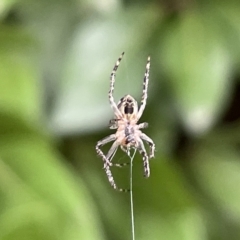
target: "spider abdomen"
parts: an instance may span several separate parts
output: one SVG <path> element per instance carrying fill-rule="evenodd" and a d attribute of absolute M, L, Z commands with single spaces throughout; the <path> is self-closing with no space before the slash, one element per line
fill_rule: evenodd
<path fill-rule="evenodd" d="M 135 135 L 134 137 L 135 132 L 134 127 L 130 125 L 129 125 L 125 127 L 125 143 L 126 145 L 130 145 L 131 147 L 131 145 L 135 146 L 136 141 L 135 140 Z"/>

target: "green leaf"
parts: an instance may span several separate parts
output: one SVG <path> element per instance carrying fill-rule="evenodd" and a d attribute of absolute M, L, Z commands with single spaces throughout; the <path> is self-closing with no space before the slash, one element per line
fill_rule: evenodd
<path fill-rule="evenodd" d="M 43 123 L 40 125 L 40 91 L 37 83 L 38 79 L 35 62 L 32 57 L 31 45 L 29 45 L 29 39 L 21 30 L 13 28 L 2 28 L 0 35 L 0 80 L 0 193 L 0 239 L 6 240 L 21 239 L 27 240 L 36 239 L 44 239 L 48 240 L 59 239 L 65 240 L 84 239 L 103 239 L 103 235 L 100 229 L 96 211 L 92 205 L 90 196 L 82 181 L 74 176 L 74 171 L 70 167 L 63 163 L 63 160 L 59 153 L 52 147 L 53 143 L 44 134 L 46 127 Z"/>
<path fill-rule="evenodd" d="M 210 143 L 208 141 L 206 148 L 205 144 L 199 147 L 196 152 L 192 155 L 194 158 L 192 162 L 192 169 L 194 169 L 194 174 L 201 186 L 220 208 L 228 214 L 233 219 L 238 222 L 240 218 L 240 208 L 239 204 L 240 194 L 239 186 L 240 182 L 240 174 L 239 176 L 240 168 L 239 159 L 240 157 L 239 152 L 232 147 L 225 144 L 215 144 L 214 142 Z"/>
<path fill-rule="evenodd" d="M 240 9 L 240 5 L 239 2 L 237 2 L 233 4 L 229 4 L 228 2 L 224 2 L 224 3 L 217 6 L 216 9 L 217 15 L 218 16 L 214 15 L 219 18 L 219 26 L 221 29 L 222 36 L 225 40 L 225 44 L 231 55 L 236 64 L 235 68 L 239 73 L 240 53 L 240 48 L 239 44 L 240 38 L 240 17 L 239 13 Z"/>
<path fill-rule="evenodd" d="M 32 229 L 33 233 L 39 231 L 43 234 L 52 235 L 56 236 L 49 239 L 77 239 L 82 238 L 101 239 L 98 229 L 95 213 L 90 207 L 90 198 L 81 183 L 77 185 L 67 168 L 64 169 L 62 165 L 56 161 L 56 155 L 40 137 L 29 134 L 24 136 L 6 137 L 0 141 L 1 157 L 1 176 L 0 184 L 2 191 L 1 202 L 5 199 L 0 220 L 0 227 L 2 236 L 14 234 L 20 229 L 27 240 L 28 231 L 24 230 L 26 226 L 30 230 L 33 223 L 36 229 Z M 95 231 L 90 231 L 94 225 Z"/>
<path fill-rule="evenodd" d="M 169 77 L 177 111 L 187 131 L 193 134 L 201 134 L 208 130 L 218 119 L 221 113 L 224 109 L 224 105 L 227 103 L 231 84 L 229 77 L 231 68 L 231 59 L 225 47 L 219 34 L 217 24 L 207 12 L 188 11 L 183 13 L 178 22 L 168 29 L 162 48 L 162 54 L 161 58 L 164 59 L 164 69 Z"/>
<path fill-rule="evenodd" d="M 0 3 L 0 20 L 4 18 L 11 8 L 17 1 L 18 0 L 1 0 Z"/>
<path fill-rule="evenodd" d="M 141 234 L 137 234 L 136 238 L 141 240 L 148 239 L 158 239 L 179 240 L 203 240 L 208 239 L 205 224 L 200 212 L 199 210 L 189 208 L 184 212 L 176 212 L 169 216 L 164 218 L 155 213 L 152 213 L 151 216 L 142 214 L 143 221 L 141 226 L 139 226 L 139 229 L 142 229 Z"/>
<path fill-rule="evenodd" d="M 35 46 L 32 39 L 23 30 L 16 28 L 8 28 L 2 26 L 0 33 L 0 80 L 0 110 L 10 114 L 13 113 L 29 122 L 36 121 L 40 115 L 40 109 L 38 85 L 38 74 L 35 62 L 33 56 L 33 47 Z"/>

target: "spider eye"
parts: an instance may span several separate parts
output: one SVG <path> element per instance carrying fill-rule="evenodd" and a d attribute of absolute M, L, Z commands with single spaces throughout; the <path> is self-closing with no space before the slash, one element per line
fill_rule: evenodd
<path fill-rule="evenodd" d="M 133 112 L 133 107 L 128 107 L 127 105 L 124 109 L 124 113 L 127 114 L 132 114 Z"/>

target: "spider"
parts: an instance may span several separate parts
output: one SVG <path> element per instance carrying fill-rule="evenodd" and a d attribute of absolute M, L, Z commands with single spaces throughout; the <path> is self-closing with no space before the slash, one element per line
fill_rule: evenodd
<path fill-rule="evenodd" d="M 142 115 L 146 105 L 147 97 L 147 92 L 149 79 L 150 59 L 150 55 L 147 60 L 146 69 L 143 82 L 143 90 L 141 102 L 139 109 L 138 104 L 136 100 L 130 95 L 126 95 L 119 100 L 118 104 L 115 103 L 113 95 L 116 72 L 124 54 L 124 51 L 116 62 L 114 67 L 111 73 L 110 80 L 110 88 L 108 96 L 109 98 L 110 104 L 114 112 L 115 118 L 110 120 L 109 125 L 109 129 L 117 129 L 116 133 L 108 136 L 97 142 L 96 149 L 97 154 L 101 157 L 104 163 L 104 168 L 110 184 L 115 190 L 123 191 L 125 192 L 130 190 L 118 188 L 113 178 L 110 167 L 113 166 L 121 167 L 127 164 L 114 164 L 111 162 L 113 157 L 119 146 L 120 146 L 123 151 L 129 154 L 130 147 L 131 148 L 137 149 L 142 156 L 143 159 L 144 175 L 146 178 L 150 176 L 149 159 L 154 157 L 155 145 L 152 139 L 150 138 L 140 130 L 148 127 L 148 123 L 144 122 L 144 123 L 137 124 L 139 120 Z M 114 141 L 110 149 L 105 156 L 100 147 L 112 141 Z M 150 147 L 150 152 L 149 157 L 144 146 L 143 140 L 147 142 Z"/>

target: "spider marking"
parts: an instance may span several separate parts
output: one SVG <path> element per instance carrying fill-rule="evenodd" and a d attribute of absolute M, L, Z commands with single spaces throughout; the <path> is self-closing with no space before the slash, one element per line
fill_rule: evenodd
<path fill-rule="evenodd" d="M 130 190 L 128 190 L 117 187 L 113 178 L 110 167 L 113 166 L 121 167 L 126 165 L 129 163 L 119 164 L 113 164 L 112 159 L 119 146 L 124 152 L 128 153 L 131 147 L 137 149 L 142 156 L 143 160 L 144 173 L 144 177 L 149 177 L 150 175 L 149 159 L 154 157 L 155 145 L 152 139 L 150 138 L 139 129 L 145 129 L 148 125 L 148 123 L 143 123 L 137 124 L 137 123 L 142 115 L 146 105 L 147 97 L 147 92 L 149 79 L 150 59 L 150 55 L 147 60 L 146 69 L 143 81 L 143 89 L 141 103 L 139 108 L 136 100 L 130 95 L 126 95 L 119 100 L 118 104 L 115 103 L 113 95 L 116 72 L 123 56 L 125 52 L 123 52 L 117 61 L 112 71 L 110 78 L 110 88 L 108 96 L 109 98 L 110 104 L 114 112 L 115 118 L 110 120 L 109 125 L 109 129 L 117 129 L 116 133 L 112 134 L 97 142 L 96 149 L 97 154 L 101 157 L 104 163 L 104 168 L 110 184 L 114 189 L 126 192 Z M 114 140 L 114 142 L 106 155 L 101 151 L 100 147 Z M 144 146 L 143 141 L 146 141 L 150 147 L 150 154 L 148 155 Z"/>

